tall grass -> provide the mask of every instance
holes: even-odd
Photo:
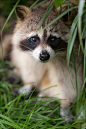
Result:
[[[5,75],[7,74],[9,70],[6,68],[5,67],[3,71],[3,64],[0,63],[0,79],[1,77],[2,81],[0,81],[0,129],[58,129],[71,129],[75,128],[76,129],[81,129],[79,128],[85,129],[86,127],[86,95],[85,91],[86,77],[86,39],[85,42],[85,46],[84,48],[83,41],[83,35],[82,37],[83,31],[83,29],[85,34],[85,25],[82,30],[82,21],[83,9],[85,13],[85,7],[84,9],[85,4],[85,0],[80,0],[79,6],[80,7],[76,6],[72,8],[69,8],[50,23],[43,29],[45,29],[70,11],[75,8],[78,8],[78,13],[73,22],[71,27],[69,41],[68,39],[67,58],[67,65],[69,69],[69,64],[71,55],[72,53],[73,60],[74,60],[73,51],[72,52],[73,48],[74,42],[78,31],[80,44],[83,54],[84,58],[83,69],[83,85],[82,90],[80,95],[79,97],[77,92],[77,101],[72,105],[72,109],[75,114],[77,114],[77,119],[71,124],[67,123],[64,125],[65,122],[63,118],[61,118],[59,114],[60,110],[60,106],[58,100],[54,99],[50,99],[49,97],[45,97],[47,98],[46,102],[42,101],[41,100],[38,104],[37,102],[38,98],[39,98],[37,94],[35,97],[32,97],[35,91],[36,90],[31,91],[31,95],[29,96],[28,100],[22,99],[23,94],[15,97],[15,95],[12,88],[14,85],[8,83],[2,80],[4,74]],[[18,0],[10,13],[2,29],[1,34],[2,54],[2,62],[4,62],[3,57],[3,49],[2,38],[2,34],[4,30],[6,25],[15,9],[20,0]],[[53,6],[53,2],[52,5],[50,5],[45,13],[43,18],[40,23],[40,25],[44,22],[47,17]],[[38,5],[35,6],[35,4],[40,0],[38,0],[30,7],[36,7],[43,3],[42,2],[38,4]],[[76,77],[76,87],[77,85],[77,75]],[[75,68],[75,76],[76,74],[76,66]],[[77,113],[75,109],[75,108],[77,107]],[[74,61],[74,65],[75,65],[75,61]],[[43,1],[43,2],[46,1],[46,0]],[[7,67],[7,62],[6,65]],[[81,118],[82,116],[82,120]]]

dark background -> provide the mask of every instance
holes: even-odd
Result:
[[[6,20],[14,6],[17,2],[18,0],[0,0],[0,34]],[[5,35],[10,34],[14,33],[13,32],[13,30],[17,21],[17,19],[15,13],[16,12],[14,12],[8,21],[3,31],[2,39],[3,39]],[[29,7],[37,0],[20,0],[21,1],[17,4],[20,5],[24,5]],[[0,35],[0,43],[1,41],[1,33]]]
[[[0,16],[2,16],[7,17],[14,6],[16,4],[17,0],[0,0]],[[31,4],[37,0],[20,0],[19,4],[22,5],[29,6],[33,5]]]

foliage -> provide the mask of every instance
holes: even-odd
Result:
[[[15,3],[16,5],[17,0],[0,0],[0,12],[3,12],[1,13],[0,14],[2,16],[8,17],[6,16],[8,16],[12,8],[13,6],[14,8]],[[21,5],[25,5],[28,6],[26,5],[30,6],[35,0],[29,0],[31,1],[25,0],[20,0],[19,4]]]
[[[55,0],[55,7],[57,8],[66,2],[66,0]]]

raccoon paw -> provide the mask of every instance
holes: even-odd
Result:
[[[44,96],[41,94],[38,95],[37,103],[39,103],[42,99],[43,98],[40,98]]]
[[[17,88],[16,87],[15,92],[20,95],[23,94],[23,97],[26,99],[28,99],[29,96],[33,87],[30,85],[28,84],[22,87]]]
[[[65,107],[61,107],[60,110],[60,115],[64,118],[66,122],[72,123],[74,119],[74,117],[70,109],[69,109]]]

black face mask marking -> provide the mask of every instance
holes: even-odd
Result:
[[[24,51],[28,50],[32,51],[33,50],[39,45],[40,41],[39,37],[36,35],[30,38],[26,38],[25,40],[21,41],[19,47],[20,45],[20,48]]]
[[[50,36],[47,41],[47,43],[50,47],[51,45],[51,47],[55,52],[63,50],[67,48],[67,43],[63,41],[60,37],[58,38],[55,36],[50,35]]]

